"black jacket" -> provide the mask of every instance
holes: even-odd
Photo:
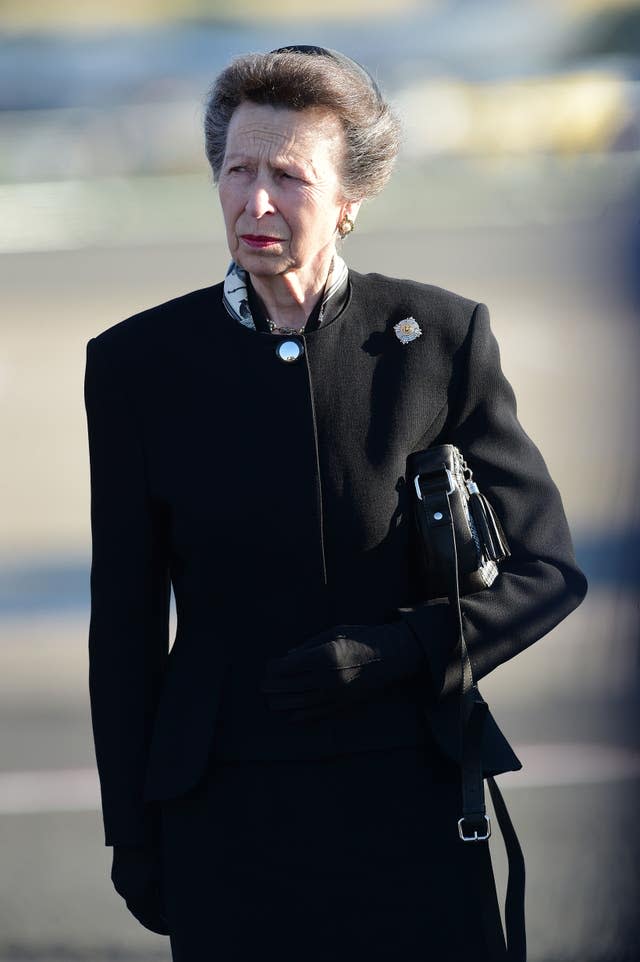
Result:
[[[583,600],[587,583],[576,563],[561,499],[539,451],[517,421],[514,393],[503,373],[486,306],[437,287],[351,271],[351,297],[340,316],[300,338],[305,350],[298,361],[284,363],[274,351],[283,336],[249,330],[227,314],[222,305],[222,283],[192,292],[121,321],[88,341],[85,389],[91,472],[92,568],[89,640],[91,709],[107,844],[140,842],[149,836],[153,803],[186,792],[203,773],[212,752],[227,758],[297,758],[387,746],[447,742],[437,728],[455,682],[455,624],[447,600],[426,603],[418,567],[406,462],[409,453],[442,441],[458,444],[502,521],[512,552],[494,585],[462,600],[466,635],[476,679],[480,678],[548,632]],[[407,617],[423,643],[429,659],[428,687],[422,677],[399,685],[328,720],[294,726],[271,713],[258,689],[266,661],[333,624],[370,624]],[[506,742],[492,725],[485,741],[485,767],[495,772],[520,767]],[[406,345],[395,336],[394,323],[413,316],[424,333]],[[170,654],[168,622],[171,583],[177,600],[177,634]]]

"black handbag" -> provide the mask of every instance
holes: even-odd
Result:
[[[483,771],[482,740],[489,709],[475,682],[464,636],[460,597],[490,587],[499,575],[498,565],[511,554],[507,539],[495,511],[473,480],[472,472],[459,449],[453,444],[442,444],[412,454],[407,458],[408,478],[415,491],[414,512],[420,539],[428,599],[447,596],[457,620],[456,656],[460,659],[460,691],[455,715],[457,748],[456,757],[460,765],[462,796],[461,814],[457,821],[460,841],[472,844],[486,842],[492,833],[484,798],[484,780],[486,776],[498,823],[505,841],[509,870],[505,911],[507,958],[510,962],[526,962],[526,942],[524,912],[525,871],[522,850],[502,796],[493,776]]]
[[[450,578],[448,566],[450,548],[449,521],[426,510],[431,492],[439,490],[446,478],[449,508],[454,529],[458,572],[459,594],[468,594],[490,586],[498,575],[498,563],[511,554],[503,529],[493,508],[474,482],[472,473],[458,448],[451,444],[443,444],[409,455],[408,463],[416,494],[416,519],[421,533],[428,597],[433,598],[448,594]]]

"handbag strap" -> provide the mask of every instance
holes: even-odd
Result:
[[[482,759],[482,735],[488,707],[474,683],[471,663],[465,639],[460,598],[456,540],[450,496],[455,492],[450,476],[443,466],[441,471],[417,475],[416,489],[420,494],[418,508],[436,546],[437,555],[445,560],[445,572],[449,602],[455,613],[457,624],[456,652],[460,662],[459,726],[458,730],[462,796],[462,813],[457,823],[460,840],[471,844],[487,841],[491,833],[491,823],[485,807]],[[505,907],[507,962],[526,962],[526,941],[524,907],[525,889],[525,868],[522,850],[502,795],[492,776],[487,779],[496,816],[504,841],[508,862],[508,880]],[[423,534],[423,525],[417,525]]]

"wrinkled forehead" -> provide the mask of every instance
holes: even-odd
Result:
[[[340,156],[343,143],[343,134],[340,122],[336,115],[328,109],[313,107],[298,111],[282,108],[243,102],[233,113],[228,129],[225,155],[227,159],[239,152],[272,159],[287,157],[314,166],[335,161]]]

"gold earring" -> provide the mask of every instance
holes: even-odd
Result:
[[[337,227],[342,238],[354,230],[355,225],[349,216],[345,214]]]

